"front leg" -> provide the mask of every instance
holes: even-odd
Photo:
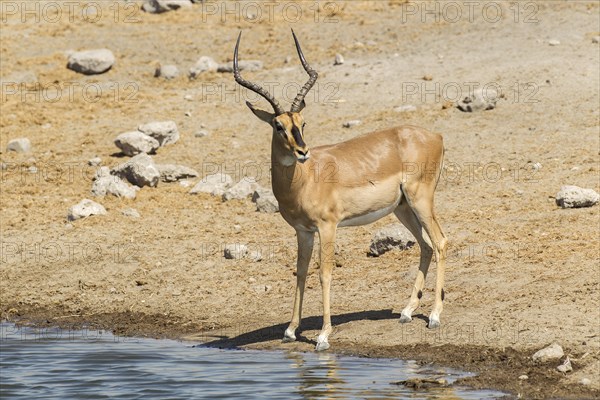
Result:
[[[317,340],[316,351],[321,351],[329,348],[328,337],[332,330],[330,310],[330,290],[334,260],[335,248],[336,224],[327,224],[319,227],[320,247],[320,280],[322,288],[323,302],[323,326]]]
[[[301,320],[302,306],[306,279],[309,265],[313,250],[314,240],[314,232],[299,231],[297,233],[298,250],[297,259],[297,283],[295,297],[291,322],[284,334],[283,342],[291,342],[296,340],[295,332],[299,325]]]

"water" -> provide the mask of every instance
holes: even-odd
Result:
[[[443,378],[451,382],[466,374],[451,369],[423,367],[414,362],[390,359],[376,359],[342,356],[329,353],[300,353],[296,352],[223,350],[198,346],[185,342],[119,337],[103,331],[68,331],[56,329],[35,329],[3,323],[0,327],[0,398],[5,399],[268,399],[480,399],[500,397],[502,393],[490,391],[477,391],[452,387],[415,390],[390,383],[411,378]]]

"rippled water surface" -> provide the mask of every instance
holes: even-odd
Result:
[[[391,383],[410,378],[443,378],[451,382],[465,374],[450,369],[422,367],[410,361],[339,356],[328,353],[311,353],[227,350],[202,347],[186,342],[118,337],[102,331],[74,331],[17,327],[11,324],[1,324],[0,329],[0,398],[5,399],[243,399],[343,399],[347,398],[368,399],[479,399],[500,397],[500,392],[468,390],[464,388],[441,388],[414,390]]]

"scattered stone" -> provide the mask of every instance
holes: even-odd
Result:
[[[192,182],[187,180],[181,180],[180,182],[179,180],[179,184],[183,187],[186,188],[191,186],[192,184]]]
[[[560,365],[557,368],[558,371],[561,372],[565,373],[570,372],[573,370],[571,362],[568,356],[567,356],[564,362]]]
[[[208,131],[204,130],[199,130],[193,135],[196,137],[206,137],[210,135],[210,133]]]
[[[395,223],[386,226],[374,233],[371,242],[367,255],[373,257],[377,257],[395,248],[402,250],[412,247],[416,242],[414,237],[401,223]]]
[[[556,39],[552,39],[548,41],[548,44],[551,46],[557,46],[561,44],[562,43],[558,40]]]
[[[187,111],[183,114],[187,117],[191,117],[192,116],[192,112],[191,111]]]
[[[600,199],[600,195],[592,189],[586,189],[571,185],[561,186],[561,190],[557,194],[555,199],[557,205],[563,208],[573,208],[590,207],[598,203]]]
[[[246,245],[241,244],[237,243],[238,244],[229,244],[224,247],[224,257],[227,259],[234,259],[238,260],[241,259],[247,254],[248,250]]]
[[[72,53],[69,57],[67,67],[73,71],[87,75],[100,74],[109,70],[115,64],[115,58],[112,52],[107,49],[99,49],[97,50],[89,50]]]
[[[191,101],[195,100],[194,99],[193,95],[189,94],[184,96],[184,100]]]
[[[149,13],[162,13],[183,8],[191,7],[193,3],[189,0],[147,0],[142,6],[142,10]]]
[[[528,380],[528,376],[526,375],[521,375],[517,378],[520,380]]]
[[[334,65],[340,65],[344,64],[345,61],[344,58],[341,54],[337,53],[335,56]]]
[[[176,123],[173,121],[158,121],[156,122],[152,122],[138,126],[138,131],[150,136],[158,141],[161,147],[170,144],[172,144],[178,141],[180,136]]]
[[[259,60],[239,60],[238,64],[240,71],[250,71],[248,72],[263,70],[263,62]],[[228,62],[230,63],[219,64],[217,68],[217,72],[224,73],[233,73],[233,62]]]
[[[151,157],[144,153],[140,153],[125,163],[118,166],[112,170],[112,174],[128,180],[131,183],[139,187],[149,186],[154,187],[158,184],[160,177],[160,173],[158,170]]]
[[[458,109],[464,112],[473,112],[485,110],[491,110],[495,108],[499,96],[495,89],[488,88],[484,91],[483,88],[479,88],[474,91],[472,95],[467,96],[462,100],[458,101]]]
[[[538,362],[545,362],[554,360],[558,360],[563,357],[564,353],[562,347],[556,343],[554,343],[549,346],[538,351],[532,356],[533,361]]]
[[[18,153],[27,153],[31,151],[31,144],[29,139],[27,138],[18,138],[9,141],[7,147],[7,151],[14,151]]]
[[[220,173],[216,173],[205,177],[193,187],[189,194],[208,193],[215,196],[223,196],[226,190],[230,188],[233,184],[233,181],[230,175]]]
[[[596,36],[592,38],[592,43],[594,43],[596,44],[600,43],[600,36]]]
[[[254,286],[254,290],[258,293],[264,293],[269,292],[272,288],[272,286],[270,285],[261,285],[263,284]]]
[[[154,77],[162,77],[167,80],[175,79],[176,78],[180,75],[180,71],[176,65],[160,65],[156,68]]]
[[[256,250],[254,250],[249,253],[247,257],[252,261],[255,262],[259,262],[263,260],[262,255],[260,251]]]
[[[79,203],[75,205],[70,207],[68,211],[67,217],[69,221],[73,221],[79,219],[88,217],[92,215],[103,215],[107,214],[106,209],[101,205],[93,201],[88,199],[84,199]]]
[[[534,162],[536,163],[532,163],[532,169],[536,171],[538,171],[542,168],[542,164],[538,162]]]
[[[206,56],[201,56],[198,60],[194,66],[189,70],[189,75],[188,75],[190,79],[195,79],[199,75],[204,72],[212,72],[217,71],[219,65],[213,58]]]
[[[99,157],[95,157],[89,160],[88,161],[88,165],[93,166],[100,166],[101,162],[102,164],[102,159]]]
[[[132,208],[126,208],[122,210],[121,211],[122,215],[133,218],[140,218],[140,214],[139,213],[136,209]]]
[[[344,128],[349,128],[360,125],[363,122],[360,120],[352,120],[345,122],[343,125]]]
[[[38,168],[35,166],[30,166],[28,169],[29,172],[33,174],[37,173],[38,172]]]
[[[279,212],[279,207],[278,202],[271,190],[265,188],[259,187],[254,192],[252,196],[252,202],[256,203],[257,211],[265,213],[274,213]]]
[[[132,132],[121,133],[114,141],[115,145],[127,156],[134,156],[141,153],[154,153],[160,146],[159,142],[152,137],[139,131],[130,131]]]
[[[403,112],[412,112],[417,111],[417,107],[413,105],[404,105],[394,108],[394,111],[402,113]]]
[[[136,197],[137,188],[130,186],[119,177],[111,174],[109,167],[101,167],[96,173],[92,187],[91,192],[94,196],[104,196],[111,194],[120,198],[122,197],[132,199]]]
[[[191,168],[185,166],[172,164],[158,164],[156,166],[160,173],[160,177],[163,182],[175,182],[175,181],[187,178],[191,178],[199,176],[198,172]]]
[[[591,385],[591,380],[588,378],[583,378],[578,382],[582,385],[587,386]]]
[[[252,196],[255,191],[259,186],[256,182],[252,182],[247,179],[242,179],[241,181],[229,188],[225,191],[222,197],[223,201],[228,201],[234,199],[244,199]]]
[[[405,380],[396,382],[391,382],[391,384],[400,385],[413,389],[417,390],[438,387],[446,387],[449,385],[447,380],[442,378],[437,379],[433,378],[413,378]]]
[[[292,57],[291,55],[287,55],[284,60],[285,65],[286,64],[288,64],[292,61]]]
[[[4,85],[19,84],[33,84],[38,82],[38,77],[34,72],[30,71],[22,71],[18,72],[14,72],[4,78],[1,79],[1,83]]]
[[[241,232],[242,227],[240,226],[242,225],[237,224],[233,226],[233,228],[236,234]]]
[[[248,283],[256,283],[257,280],[255,278],[251,277],[248,279]]]
[[[422,79],[426,81],[431,81],[433,80],[433,76],[429,75],[424,75]]]

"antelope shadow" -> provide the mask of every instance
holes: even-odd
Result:
[[[274,340],[281,340],[290,321],[257,329],[247,332],[243,332],[232,337],[215,335],[216,339],[204,342],[200,345],[203,347],[213,347],[234,349],[242,346]],[[365,320],[376,321],[381,320],[400,319],[400,313],[395,313],[390,309],[383,309],[381,310],[375,310],[355,312],[348,313],[332,316],[332,323],[337,326],[348,322]],[[322,317],[318,316],[312,316],[301,319],[301,328],[297,335],[297,341],[312,344],[316,344],[316,340],[308,339],[300,333],[305,330],[321,330]],[[412,317],[426,321],[429,319],[424,315],[419,314]]]

